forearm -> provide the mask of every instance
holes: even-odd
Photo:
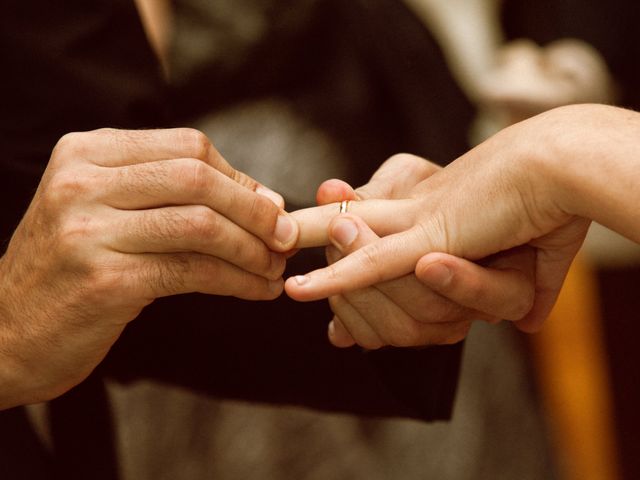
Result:
[[[554,189],[559,207],[570,214],[592,219],[635,241],[640,243],[640,216],[636,213],[640,202],[640,114],[629,110],[599,105],[578,105],[558,109],[541,116],[540,120],[544,122],[542,145],[552,145],[544,153],[542,157]]]

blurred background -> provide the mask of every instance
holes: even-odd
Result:
[[[640,7],[628,0],[220,0],[136,0],[143,24],[165,75],[179,123],[202,129],[230,162],[285,196],[289,210],[313,204],[317,187],[325,178],[340,177],[356,185],[366,182],[373,169],[400,148],[444,165],[499,129],[555,106],[586,102],[612,103],[636,109],[640,100],[638,59]],[[150,382],[109,385],[122,479],[147,479],[509,479],[608,480],[640,478],[639,354],[635,344],[640,298],[635,292],[640,270],[640,248],[595,224],[582,254],[575,265],[557,308],[541,334],[526,336],[507,325],[475,325],[466,343],[461,377],[452,422],[429,424],[408,420],[383,420],[210,399],[178,388]],[[31,407],[31,417],[45,443],[50,435],[44,406]]]

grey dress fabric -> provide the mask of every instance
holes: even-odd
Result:
[[[398,480],[541,480],[552,480],[555,476],[543,423],[533,395],[528,370],[510,325],[492,326],[480,323],[475,325],[466,344],[461,380],[451,422],[427,423],[412,420],[368,419],[345,415],[320,413],[298,408],[264,406],[237,402],[208,399],[174,387],[145,382],[128,387],[114,384],[110,390],[116,416],[119,454],[123,480],[197,480],[206,479],[229,480]]]

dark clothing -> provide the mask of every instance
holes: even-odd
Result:
[[[405,8],[393,1],[318,2],[312,23],[303,31],[275,33],[266,46],[234,71],[201,71],[188,83],[169,89],[163,81],[132,2],[126,0],[6,0],[0,18],[0,141],[3,151],[0,163],[4,183],[0,189],[0,236],[6,242],[29,203],[57,139],[64,133],[101,127],[138,128],[174,126],[206,110],[268,91],[294,97],[304,114],[337,138],[354,161],[352,182],[365,181],[388,154],[406,150],[448,162],[465,149],[465,134],[471,109],[453,83],[433,39]],[[39,448],[19,409],[0,413],[0,445],[11,444],[11,449],[0,448],[0,478],[46,478],[53,463],[65,478],[115,478],[108,414],[101,378],[127,382],[148,378],[182,385],[208,395],[262,402],[302,405],[318,409],[382,416],[401,416],[429,420],[449,418],[457,380],[461,345],[416,350],[394,349],[365,353],[358,349],[337,350],[326,341],[326,327],[331,315],[325,302],[300,304],[283,297],[273,302],[251,302],[193,294],[158,300],[133,321],[91,378],[51,404],[57,458],[51,459]],[[308,271],[322,261],[316,251],[297,255],[289,271]],[[25,466],[41,473],[31,475]]]

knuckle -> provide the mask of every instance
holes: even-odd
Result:
[[[418,178],[422,178],[426,174],[432,173],[440,168],[424,158],[412,154],[404,153],[399,153],[392,156],[388,161],[393,164],[401,171],[405,172],[409,176],[413,176]]]
[[[377,244],[370,244],[362,248],[358,252],[359,260],[364,270],[372,273],[374,281],[370,283],[377,284],[383,282],[383,274],[380,268],[379,269],[380,260],[383,256]],[[337,272],[333,272],[338,276]]]
[[[62,136],[55,145],[52,152],[51,161],[57,163],[65,160],[69,157],[82,156],[86,151],[86,144],[84,140],[86,136],[86,133],[75,132],[71,132]]]
[[[248,175],[238,170],[234,169],[232,171],[232,178],[235,182],[252,191],[255,191],[258,186],[258,182]]]
[[[128,288],[126,275],[121,271],[111,266],[104,266],[100,267],[94,264],[89,273],[89,280],[87,284],[89,287],[87,291],[87,298],[90,304],[102,304],[127,303],[126,301],[130,296],[131,290]]]
[[[206,196],[207,192],[210,192],[212,188],[212,178],[208,165],[201,161],[188,159],[183,161],[177,173],[178,180],[183,187],[189,191],[194,193],[202,197]]]
[[[132,131],[128,130],[123,130],[112,128],[105,127],[79,134],[84,136],[86,140],[90,136],[100,137],[104,137],[107,139],[117,143],[118,142],[125,138],[132,139]]]
[[[191,214],[187,222],[189,232],[184,232],[207,241],[214,240],[221,235],[220,219],[213,210],[205,206],[194,206],[191,210]]]
[[[212,146],[212,145],[208,137],[199,130],[191,128],[183,128],[179,130],[179,135],[182,143],[185,147],[185,149],[189,154],[186,156],[202,160],[208,159]]]
[[[82,175],[82,172],[69,170],[58,170],[50,179],[44,194],[45,199],[48,204],[59,205],[69,204],[93,190],[93,182],[88,178]]]
[[[264,232],[272,236],[275,232],[279,213],[278,207],[269,200],[260,195],[256,194],[253,195],[248,207],[248,218],[251,224],[259,225]]]
[[[387,161],[389,164],[393,164],[399,167],[404,168],[412,168],[414,164],[415,164],[419,161],[424,162],[423,159],[412,154],[406,153],[398,153],[391,156]]]
[[[65,258],[69,260],[77,258],[82,247],[90,243],[89,239],[94,238],[97,230],[96,221],[92,217],[85,215],[73,215],[63,220],[57,231],[56,245],[59,251]]]

